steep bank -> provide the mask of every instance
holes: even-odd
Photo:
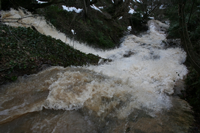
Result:
[[[148,19],[143,18],[143,16],[140,12],[136,13],[133,8],[136,3],[132,1],[128,1],[122,2],[116,1],[116,3],[106,0],[102,0],[100,1],[95,1],[95,4],[92,4],[87,7],[87,15],[85,14],[83,1],[67,1],[64,3],[49,6],[41,9],[36,9],[38,10],[34,11],[43,16],[60,31],[66,34],[69,38],[73,38],[78,41],[85,43],[91,47],[103,49],[111,49],[117,47],[119,47],[122,41],[122,38],[130,32],[136,34],[149,29],[145,25]]]
[[[0,64],[1,62],[0,71],[0,85],[5,83],[9,81],[15,81],[18,76],[22,76],[25,74],[31,74],[36,73],[50,66],[56,66],[58,65],[66,67],[67,66],[81,66],[89,64],[98,64],[100,57],[91,54],[87,54],[83,53],[64,43],[60,40],[53,39],[49,36],[43,35],[34,30],[29,28],[25,28],[21,27],[15,28],[1,24],[0,25],[0,43],[1,41],[0,48]]]

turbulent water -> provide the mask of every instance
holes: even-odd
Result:
[[[64,34],[59,32],[52,26],[46,23],[45,19],[39,16],[35,16],[28,12],[12,10],[8,12],[1,12],[2,20],[7,24],[13,26],[22,26],[26,27],[33,26],[42,34],[49,35],[66,43],[83,52],[98,55],[104,58],[112,59],[112,62],[104,62],[100,60],[98,66],[72,67],[63,68],[58,66],[47,69],[37,74],[19,78],[17,82],[0,87],[0,132],[49,132],[88,133],[92,132],[111,133],[139,133],[143,132],[150,133],[186,133],[188,130],[193,119],[189,105],[184,101],[172,95],[174,90],[187,73],[187,68],[183,64],[187,55],[180,47],[168,47],[164,42],[166,36],[163,31],[167,29],[168,25],[155,20],[148,21],[149,30],[141,36],[129,35],[125,37],[125,39],[119,48],[107,51],[96,50],[85,45],[69,39]]]

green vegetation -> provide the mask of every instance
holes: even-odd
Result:
[[[193,126],[191,127],[191,131],[189,132],[194,133],[198,133],[200,130],[200,76],[198,72],[197,74],[197,71],[190,65],[188,65],[189,73],[188,72],[186,80],[185,84],[186,82],[186,87],[184,91],[183,90],[183,95],[180,97],[185,100],[189,103],[192,108],[194,112],[195,122]]]
[[[170,19],[170,25],[168,38],[181,38],[181,44],[187,53],[187,57],[186,64],[189,70],[186,81],[186,90],[182,93],[185,94],[181,97],[190,103],[189,104],[193,107],[196,122],[191,132],[199,132],[200,130],[200,126],[199,128],[200,122],[200,73],[200,69],[197,64],[200,64],[200,38],[199,40],[200,32],[200,0],[194,0],[190,1],[186,0],[188,1],[174,1],[168,8],[165,15]],[[185,20],[185,25],[184,23]]]
[[[141,32],[142,31],[147,31],[148,29],[148,28],[145,24],[147,23],[148,19],[143,18],[140,12],[136,13],[134,13],[130,18],[130,20],[129,18],[133,31],[131,31],[135,33],[133,34],[137,34]]]
[[[188,89],[186,90],[186,94],[190,94],[192,95],[188,95],[186,98],[187,102],[188,100],[191,105],[192,106],[196,108],[193,108],[197,111],[200,111],[200,76],[192,67],[188,69],[191,71],[189,72],[188,77],[186,80],[187,87]]]
[[[88,16],[90,17],[84,18],[81,13],[78,14],[74,12],[68,12],[62,9],[61,5],[53,5],[36,11],[40,14],[43,14],[47,20],[51,23],[59,30],[69,36],[69,37],[82,42],[86,42],[89,45],[93,47],[104,49],[108,49],[113,48],[119,45],[120,38],[123,37],[125,31],[127,26],[125,25],[123,26],[115,21],[109,20],[109,21],[104,19],[104,18],[100,12],[92,9],[89,10],[93,10],[88,13]],[[76,33],[76,35],[72,35],[71,29],[73,29]]]
[[[142,23],[138,23],[135,26],[133,22],[138,21],[138,18],[134,19],[131,14],[128,13],[130,5],[133,9],[134,7],[133,1],[127,1],[123,2],[122,0],[118,0],[113,2],[109,0],[101,0],[103,1],[95,0],[79,0],[75,1],[57,0],[51,0],[46,3],[38,4],[36,0],[29,0],[25,2],[21,0],[18,0],[14,2],[12,1],[2,0],[3,4],[5,8],[3,10],[9,9],[11,7],[15,8],[22,7],[28,10],[43,16],[59,30],[64,33],[69,37],[79,41],[84,42],[92,47],[104,49],[109,49],[117,47],[120,43],[120,39],[126,34],[127,27],[131,25],[135,31],[134,34],[138,33],[147,29],[142,26]],[[79,13],[73,12],[75,11],[70,12],[63,10],[62,5],[65,5],[69,7],[74,7],[84,9]],[[94,4],[98,7],[103,7],[100,12],[90,7]],[[71,31],[73,29],[76,33],[74,36]],[[123,16],[123,19],[118,19]],[[142,28],[137,28],[141,26]],[[131,22],[130,21],[131,18]]]
[[[64,44],[61,40],[57,40],[52,38],[48,36],[43,35],[29,28],[23,28],[21,27],[15,28],[0,24],[0,29],[0,58],[0,84],[6,83],[4,82],[8,81],[12,81],[16,80],[18,76],[26,74],[30,74],[38,72],[44,64],[53,66],[54,65],[59,65],[64,67],[73,65],[76,66],[80,66],[90,64],[97,64],[100,58],[91,54],[85,54],[79,51],[74,49],[68,45]]]

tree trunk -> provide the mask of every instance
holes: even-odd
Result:
[[[88,16],[88,12],[90,5],[90,0],[83,0],[84,6],[83,5],[84,11],[84,17],[87,18]]]
[[[200,74],[200,58],[198,54],[196,54],[191,42],[188,34],[187,26],[185,21],[185,17],[184,10],[185,2],[181,2],[183,3],[179,3],[179,20],[180,32],[179,30],[181,37],[181,43],[185,51],[187,52],[188,58],[192,65],[199,74]]]

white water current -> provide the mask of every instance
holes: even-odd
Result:
[[[183,49],[178,47],[174,48],[166,47],[163,41],[166,41],[166,36],[161,29],[167,30],[169,26],[156,20],[150,20],[148,23],[149,30],[140,36],[130,35],[126,36],[125,39],[119,48],[105,51],[92,48],[84,44],[70,39],[47,23],[43,17],[32,15],[30,12],[12,9],[7,12],[1,11],[1,18],[5,24],[16,27],[20,26],[27,27],[33,26],[41,33],[45,35],[49,35],[64,42],[85,53],[91,53],[99,56],[103,58],[112,59],[112,62],[102,62],[100,59],[98,67],[92,65],[81,67],[70,67],[66,68],[60,67],[52,67],[37,74],[24,78],[19,79],[16,83],[2,87],[0,95],[1,100],[0,107],[0,123],[4,123],[12,120],[23,114],[30,112],[41,111],[43,118],[48,111],[45,112],[44,108],[48,110],[58,110],[58,114],[50,120],[57,119],[57,127],[51,130],[51,122],[43,124],[47,126],[48,130],[42,128],[41,124],[38,119],[38,124],[31,127],[33,130],[27,129],[26,131],[52,132],[55,130],[59,132],[59,121],[66,122],[70,122],[62,119],[62,114],[69,115],[70,113],[63,112],[59,110],[71,111],[82,109],[84,116],[90,116],[86,121],[91,124],[85,126],[89,128],[79,132],[121,132],[116,129],[122,127],[123,132],[137,132],[141,131],[146,132],[186,132],[189,126],[191,120],[191,116],[185,112],[190,110],[186,102],[172,96],[175,87],[178,81],[182,80],[187,73],[187,67],[183,64],[186,58],[186,54]],[[75,111],[71,114],[79,118],[83,124],[86,117],[82,118],[79,112]],[[99,122],[101,126],[95,129],[95,121],[100,121],[101,118],[106,124]],[[122,126],[117,122],[114,124],[108,123],[117,119],[116,121],[124,120]],[[3,106],[16,100],[20,101],[15,105]],[[23,92],[24,99],[18,96]],[[68,127],[68,131],[75,132],[75,127],[72,131]],[[138,118],[136,123],[132,121]],[[8,131],[0,126],[1,129]],[[31,94],[31,100],[29,100]],[[14,122],[19,120],[14,120]],[[163,126],[158,126],[160,124]]]

